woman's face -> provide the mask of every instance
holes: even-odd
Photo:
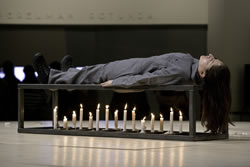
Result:
[[[198,67],[198,71],[201,77],[204,78],[206,74],[206,71],[210,69],[211,67],[215,65],[219,66],[223,64],[223,62],[218,59],[214,58],[215,57],[211,54],[210,54],[207,56],[202,55],[200,58]]]

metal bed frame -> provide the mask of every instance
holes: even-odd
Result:
[[[57,135],[63,135],[86,136],[111,137],[128,138],[150,139],[169,140],[192,141],[214,140],[221,139],[228,139],[228,127],[224,134],[216,134],[201,132],[196,132],[196,115],[199,110],[196,106],[195,108],[196,100],[194,97],[194,93],[196,93],[203,88],[197,85],[173,85],[165,86],[143,87],[124,88],[116,87],[101,87],[100,85],[90,84],[52,84],[19,84],[18,87],[18,133],[48,134]],[[137,131],[135,132],[129,129],[125,132],[112,129],[108,130],[103,130],[97,131],[93,130],[89,130],[86,128],[80,129],[72,129],[66,130],[61,128],[57,129],[53,129],[53,126],[49,127],[40,127],[24,128],[24,89],[32,89],[49,90],[52,95],[52,108],[58,105],[58,90],[93,90],[104,91],[108,90],[117,91],[127,91],[131,92],[136,91],[184,91],[188,94],[189,104],[189,132],[184,132],[180,134],[177,131],[172,134],[168,134],[161,132],[157,132],[151,133],[150,131],[146,131],[146,133],[140,133]]]

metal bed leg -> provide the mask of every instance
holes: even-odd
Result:
[[[18,129],[23,128],[24,128],[24,90],[20,88],[18,90]]]
[[[194,111],[194,91],[190,91],[188,92],[189,96],[189,136],[195,137],[196,133],[196,113]]]
[[[225,133],[224,133],[227,139],[228,137],[229,139],[229,125],[227,125],[225,131]]]

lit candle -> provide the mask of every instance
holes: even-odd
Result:
[[[118,110],[115,110],[114,115],[115,123],[114,121],[115,129],[118,129]]]
[[[68,117],[64,116],[63,123],[63,128],[67,130],[68,130],[68,123],[67,118]]]
[[[145,133],[146,128],[145,123],[145,121],[146,117],[144,117],[141,121],[141,132],[139,133]]]
[[[136,129],[136,121],[135,123],[136,117],[136,112],[135,114],[136,107],[134,107],[132,111],[132,131],[135,131]]]
[[[173,124],[174,114],[172,106],[170,109],[170,134],[174,133],[173,132]]]
[[[126,103],[124,110],[123,124],[123,131],[126,131],[126,127],[127,117],[127,105]]]
[[[93,117],[91,112],[89,112],[89,124],[88,129],[93,129]]]
[[[53,111],[53,128],[56,129],[57,129],[58,116],[57,109],[58,108],[56,105]]]
[[[164,123],[164,119],[161,113],[160,116],[160,132],[163,132]]]
[[[76,115],[75,111],[73,111],[72,118],[73,127],[76,129]]]
[[[179,111],[179,115],[180,113],[179,118],[179,133],[182,133],[182,126],[183,118],[182,113],[183,112]]]
[[[151,114],[151,132],[154,132],[154,128],[155,116],[152,112]]]
[[[106,123],[106,127],[105,130],[108,130],[109,120],[109,105],[106,105],[105,116]]]
[[[84,105],[80,104],[80,115],[79,122],[80,120],[80,125],[79,129],[82,129],[83,123],[83,106]]]
[[[100,109],[100,104],[98,104],[96,111],[96,131],[99,131],[99,114],[100,112],[99,107]]]

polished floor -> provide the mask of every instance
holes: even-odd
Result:
[[[205,141],[197,142],[170,141],[158,140],[150,140],[117,138],[97,137],[71,136],[50,135],[32,134],[17,133],[17,122],[0,122],[0,167],[39,167],[43,166],[60,167],[78,166],[87,167],[138,167],[142,166],[149,167],[232,167],[250,167],[250,122],[236,122],[234,127],[230,126],[230,138],[226,140]],[[42,126],[49,126],[51,122],[25,122],[25,127]],[[197,129],[201,131],[204,130],[197,121]],[[184,130],[188,127],[186,122],[184,122]],[[104,126],[104,121],[100,123]]]

